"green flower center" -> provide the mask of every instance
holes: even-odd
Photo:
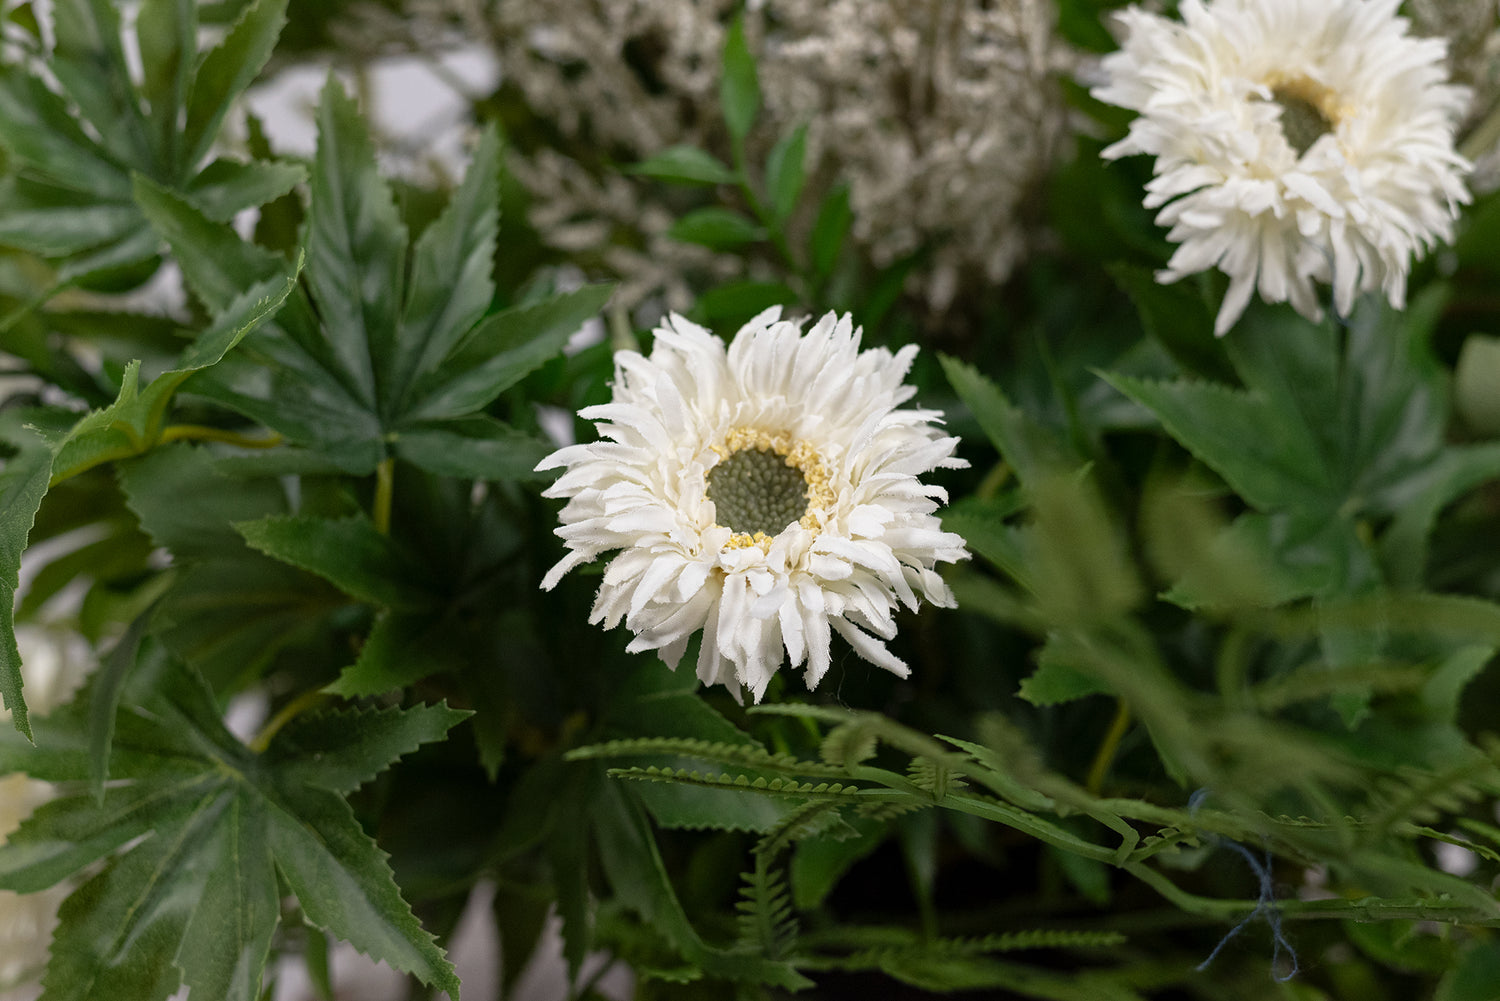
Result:
[[[806,514],[808,509],[808,483],[801,468],[789,462],[786,456],[771,448],[746,448],[735,452],[715,465],[707,474],[707,496],[715,505],[718,524],[728,528],[737,535],[755,536],[758,532],[772,537]]]
[[[1279,82],[1271,87],[1272,101],[1281,109],[1280,124],[1284,137],[1300,159],[1319,138],[1334,131],[1337,102],[1336,95],[1324,86],[1304,77]]]

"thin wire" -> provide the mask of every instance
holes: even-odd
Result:
[[[1276,901],[1272,873],[1272,859],[1269,850],[1264,851],[1262,861],[1241,843],[1209,834],[1205,839],[1213,846],[1230,848],[1243,857],[1257,879],[1259,887],[1256,907],[1228,932],[1218,943],[1207,958],[1194,969],[1200,972],[1205,971],[1228,943],[1257,917],[1264,917],[1273,934],[1272,977],[1278,982],[1288,982],[1299,973],[1299,963],[1295,950],[1284,934],[1281,909]],[[1191,797],[1189,803],[1190,814],[1195,813],[1208,794],[1208,789],[1199,789]],[[1275,972],[1284,955],[1290,960],[1290,970],[1281,976]]]

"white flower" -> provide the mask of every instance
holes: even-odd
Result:
[[[793,667],[806,664],[805,683],[814,688],[829,669],[831,631],[837,631],[863,658],[904,678],[909,669],[882,644],[897,632],[892,613],[898,601],[915,610],[921,599],[951,607],[953,596],[933,565],[967,557],[960,537],[943,531],[934,513],[946,492],[916,478],[937,467],[963,467],[952,454],[957,442],[932,426],[940,412],[899,408],[915,391],[903,382],[917,348],[859,350],[860,333],[847,317],[826,316],[805,334],[772,308],[745,325],[728,348],[710,332],[675,315],[657,331],[650,358],[628,350],[617,354],[612,403],[583,410],[605,440],[562,448],[537,467],[567,469],[545,495],[568,498],[557,533],[572,551],[546,574],[542,588],[551,589],[567,571],[608,551],[621,550],[605,571],[590,620],[611,629],[622,621],[635,635],[629,651],[656,650],[674,668],[695,632],[703,631],[696,673],[705,684],[722,683],[738,696],[742,685],[758,702],[785,656]]]
[[[1216,265],[1232,279],[1215,327],[1220,336],[1234,324],[1255,288],[1269,302],[1289,301],[1304,317],[1321,317],[1313,280],[1333,284],[1335,310],[1347,314],[1357,293],[1380,288],[1395,307],[1402,308],[1410,260],[1450,237],[1459,204],[1469,200],[1461,178],[1471,167],[1453,149],[1453,130],[1467,103],[1467,90],[1446,84],[1444,40],[1411,38],[1393,0],[1183,0],[1181,24],[1132,8],[1118,15],[1129,33],[1121,50],[1103,60],[1109,83],[1094,90],[1096,98],[1140,112],[1126,139],[1103,151],[1110,158],[1145,152],[1157,157],[1146,203],[1179,246],[1158,281],[1169,282]]]

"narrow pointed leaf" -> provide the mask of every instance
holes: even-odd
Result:
[[[280,732],[268,752],[271,760],[282,763],[283,772],[291,780],[345,794],[354,791],[392,763],[423,744],[443,740],[448,730],[472,714],[439,704],[408,707],[362,708],[327,712],[313,717],[302,717]]]
[[[183,135],[184,155],[188,164],[195,164],[205,156],[217,135],[224,116],[238,95],[253,81],[268,60],[286,20],[287,0],[257,0],[246,8],[221,43],[204,56],[196,74],[188,101]]]
[[[242,162],[220,157],[207,165],[185,188],[185,194],[210,220],[228,222],[244,209],[263,205],[285,195],[306,180],[307,171],[299,164],[269,160]]]
[[[604,307],[614,289],[610,284],[591,285],[533,304],[516,307],[491,316],[475,328],[437,372],[415,388],[413,406],[404,416],[406,421],[414,422],[467,415],[477,411],[560,352],[571,335]]]
[[[19,653],[16,642],[12,617],[22,555],[36,515],[48,487],[52,469],[53,451],[28,431],[7,438],[19,451],[6,460],[0,472],[0,695],[6,708],[10,710],[14,727],[29,739],[31,732],[24,696]]]
[[[364,517],[329,519],[308,516],[274,517],[234,525],[251,546],[265,554],[321,576],[354,598],[378,605],[401,608],[423,605],[428,598],[411,582],[412,572],[385,537]]]
[[[392,354],[387,382],[394,387],[399,401],[411,381],[433,371],[488,309],[494,296],[492,269],[499,223],[499,137],[493,129],[485,130],[464,179],[437,220],[424,231],[415,246],[409,294],[402,314],[400,343]]]
[[[308,285],[334,356],[349,375],[359,399],[373,410],[386,387],[377,385],[377,373],[388,373],[394,352],[405,275],[406,231],[396,210],[391,188],[378,170],[373,145],[355,104],[332,76],[323,91],[318,117],[318,150],[311,182],[311,210],[308,219]]]
[[[402,459],[438,475],[490,481],[544,478],[545,474],[535,473],[537,464],[555,449],[550,443],[533,435],[518,431],[488,417],[480,416],[401,431],[394,444],[395,454]]]

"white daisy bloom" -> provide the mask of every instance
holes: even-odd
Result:
[[[1357,294],[1380,288],[1394,307],[1403,308],[1410,259],[1451,238],[1458,207],[1470,199],[1461,179],[1472,166],[1453,150],[1454,126],[1465,110],[1469,91],[1446,83],[1445,40],[1410,37],[1395,0],[1182,0],[1182,24],[1132,8],[1117,15],[1128,33],[1121,50],[1102,61],[1109,81],[1092,92],[1097,99],[1141,112],[1124,140],[1103,151],[1109,159],[1143,152],[1157,157],[1146,203],[1179,246],[1157,280],[1167,282],[1216,266],[1232,279],[1215,327],[1222,336],[1239,317],[1255,289],[1268,302],[1289,301],[1304,317],[1322,317],[1313,281],[1333,284],[1335,310],[1346,315]]]
[[[595,421],[602,441],[562,448],[537,467],[566,470],[544,495],[568,498],[557,532],[571,552],[548,572],[541,586],[550,590],[569,569],[619,549],[606,570],[589,620],[611,629],[622,621],[635,635],[629,651],[655,650],[675,669],[694,633],[703,630],[696,673],[702,682],[750,692],[757,703],[782,662],[805,667],[805,684],[813,689],[829,670],[831,633],[837,631],[861,657],[904,678],[910,670],[880,642],[895,636],[894,606],[953,605],[952,594],[933,566],[968,557],[960,536],[943,531],[935,512],[947,494],[917,477],[935,468],[967,465],[952,455],[959,439],[940,434],[937,411],[899,408],[916,391],[903,382],[917,348],[860,350],[860,333],[848,318],[828,314],[806,332],[772,308],[745,325],[728,347],[707,330],[675,315],[656,331],[652,355],[618,352],[612,403],[585,409],[579,415]]]

